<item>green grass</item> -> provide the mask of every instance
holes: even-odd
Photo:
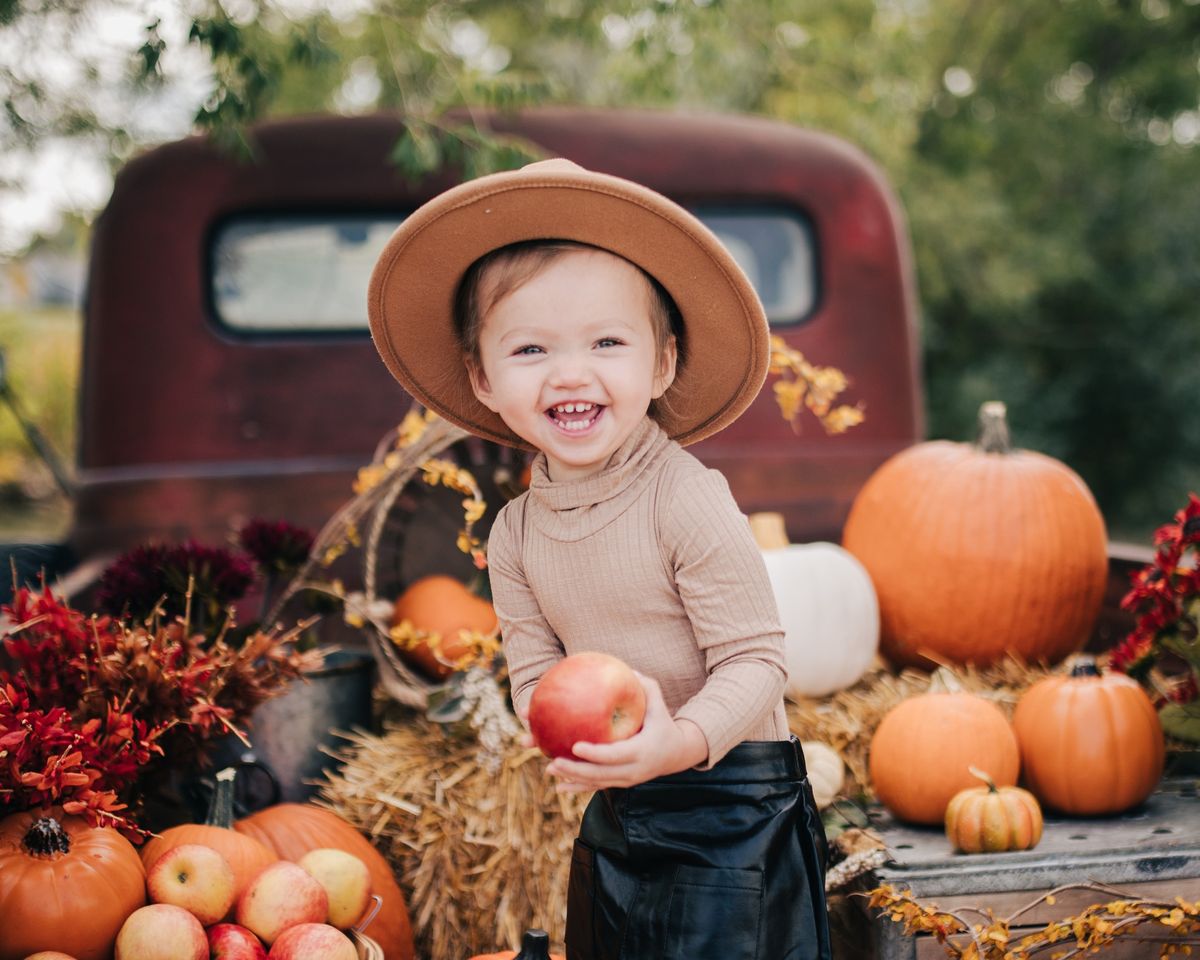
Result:
[[[77,392],[80,366],[82,321],[78,310],[58,307],[23,310],[0,308],[0,349],[4,350],[8,382],[24,417],[37,426],[69,471],[73,468],[76,437]],[[0,404],[0,541],[57,540],[65,534],[70,522],[70,504],[58,493],[51,474],[25,436],[9,404]]]

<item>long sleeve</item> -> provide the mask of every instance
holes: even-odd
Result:
[[[549,625],[526,578],[521,560],[522,524],[525,502],[523,497],[508,503],[498,515],[488,540],[488,567],[494,608],[501,627],[502,645],[509,672],[513,705],[519,716],[524,716],[535,685],[543,673],[565,655],[562,644]]]
[[[724,478],[714,470],[682,470],[677,482],[662,491],[664,507],[660,532],[666,557],[672,566],[679,595],[705,660],[708,678],[700,690],[676,711],[675,717],[691,720],[700,728],[710,746],[706,766],[711,766],[781,706],[786,677],[783,634],[766,569],[747,522],[735,503]]]

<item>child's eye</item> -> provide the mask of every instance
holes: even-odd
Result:
[[[610,337],[606,337],[597,341],[596,345],[599,347],[607,347],[620,345],[622,341],[616,338]]]
[[[541,347],[536,345],[530,344],[521,347],[514,351],[514,355],[533,355],[543,352]]]

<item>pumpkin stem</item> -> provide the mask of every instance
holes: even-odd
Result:
[[[520,951],[513,960],[549,960],[549,938],[546,931],[539,929],[529,929],[524,932]]]
[[[1094,656],[1087,654],[1078,654],[1072,659],[1069,677],[1101,676],[1101,672],[1097,664]]]
[[[984,781],[989,789],[989,793],[998,793],[998,790],[992,778],[985,772],[973,766],[968,766],[968,771],[974,776]]]
[[[988,401],[981,405],[978,418],[979,426],[978,445],[986,453],[1006,454],[1012,451],[1011,440],[1006,414],[1006,405],[1001,401]]]
[[[228,767],[215,774],[216,784],[213,796],[208,809],[205,825],[228,829],[232,829],[234,820],[233,802],[234,798],[234,780],[236,776],[236,768]]]
[[[45,815],[35,820],[22,839],[22,846],[30,855],[40,857],[52,857],[68,853],[71,845],[70,838],[57,819]]]

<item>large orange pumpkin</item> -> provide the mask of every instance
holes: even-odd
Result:
[[[379,895],[382,901],[379,911],[364,932],[379,945],[388,960],[412,960],[414,951],[411,925],[404,898],[388,862],[355,827],[331,811],[312,804],[285,803],[266,808],[238,821],[233,828],[240,834],[258,841],[269,848],[282,859],[296,861],[312,849],[337,848],[356,855],[366,863],[371,875],[373,893]]]
[[[458,635],[464,630],[487,634],[496,629],[497,619],[492,605],[472,592],[460,581],[450,576],[432,575],[414,581],[396,601],[393,619],[395,625],[406,619],[420,632],[438,636],[436,642],[420,642],[399,649],[403,658],[432,679],[444,679],[452,673],[457,660],[471,652],[471,646]]]
[[[120,928],[128,916],[146,903],[145,873],[136,849],[113,828],[92,828],[84,819],[65,815],[60,808],[14,814],[0,821],[0,960],[19,960],[39,951],[60,951],[81,960],[109,960]]]
[[[233,789],[235,772],[231,767],[216,774],[216,786],[205,824],[183,824],[171,827],[146,843],[141,850],[141,859],[147,870],[167,851],[188,843],[199,843],[214,848],[224,855],[234,871],[238,896],[264,867],[280,859],[278,855],[256,839],[237,832],[233,828]]]
[[[1013,652],[1027,661],[1057,662],[1086,643],[1102,605],[1107,575],[1107,540],[1104,522],[1092,495],[1080,477],[1061,462],[1039,453],[1010,448],[1003,403],[988,403],[980,410],[981,432],[978,445],[940,441],[920,443],[893,456],[875,471],[855,498],[844,529],[843,545],[867,567],[879,597],[882,651],[894,664],[928,666],[930,661],[987,664]]]
[[[1079,815],[1104,815],[1117,813],[1143,802],[1159,784],[1166,754],[1163,733],[1156,709],[1141,686],[1127,675],[1113,672],[1101,674],[1092,658],[1080,656],[1068,674],[1048,677],[1031,686],[1018,702],[1013,721],[1021,751],[1023,781],[1042,803],[1063,813]]]
[[[1014,732],[1002,711],[989,701],[970,693],[937,691],[918,695],[901,701],[887,713],[877,727],[869,747],[869,770],[872,787],[879,801],[901,820],[927,824],[942,824],[948,803],[959,792],[977,783],[970,767],[986,772],[999,787],[1015,785],[1019,769],[1019,750]]]

